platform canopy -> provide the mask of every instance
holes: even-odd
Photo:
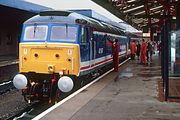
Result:
[[[161,27],[163,23],[163,20],[169,16],[171,17],[176,16],[176,13],[178,10],[177,6],[180,4],[179,0],[92,0],[120,18],[124,21],[136,28],[139,29],[144,30],[142,29],[156,28]]]
[[[123,18],[120,19],[119,15],[118,17],[113,14],[116,14],[112,12],[102,7],[104,7],[104,6],[100,4],[99,5],[97,4],[92,0],[0,0],[0,5],[1,5],[5,6],[19,9],[32,12],[37,13],[41,11],[49,9],[62,10],[67,10],[84,9],[90,9],[95,11],[100,14],[105,16],[105,17],[109,18],[113,21],[117,22],[121,26],[127,30],[125,31],[136,32],[140,32],[135,28],[130,25],[130,24],[123,20],[122,20]],[[106,4],[108,0],[105,0],[104,4],[105,3]],[[102,1],[104,1],[103,0],[99,0]]]
[[[51,9],[51,8],[41,5],[34,3],[29,2],[25,0],[0,0],[0,5],[9,7],[18,9],[27,11],[35,13],[39,13],[39,12],[44,10]]]

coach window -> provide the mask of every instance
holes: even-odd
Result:
[[[82,27],[81,38],[81,43],[87,43],[88,41],[87,42],[88,38],[87,40],[88,36],[88,28],[84,27]]]

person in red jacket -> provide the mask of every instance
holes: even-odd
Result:
[[[147,47],[146,49],[147,46],[144,39],[142,41],[141,49],[140,54],[141,52],[140,57],[140,62],[143,63],[143,61],[146,66],[146,51]]]
[[[131,59],[134,60],[135,59],[136,51],[136,45],[135,40],[133,40],[130,45],[131,53]]]
[[[108,40],[112,43],[112,49],[113,61],[114,67],[114,71],[117,72],[119,71],[119,48],[120,48],[119,44],[118,39],[114,39],[114,41],[112,41],[108,36]]]

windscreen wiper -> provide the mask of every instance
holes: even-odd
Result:
[[[35,36],[35,35],[37,27],[37,23],[34,23],[34,38]]]

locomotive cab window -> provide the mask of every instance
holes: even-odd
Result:
[[[82,27],[81,34],[81,43],[87,43],[88,41],[88,28],[84,27]]]
[[[67,25],[56,26],[52,26],[51,31],[51,36],[50,40],[53,41],[62,41],[75,42],[77,34],[77,28],[78,27],[69,25],[65,24]]]
[[[25,29],[24,37],[24,41],[28,41],[28,40],[32,41],[37,40],[46,40],[47,36],[47,34],[48,26],[42,25],[34,25],[30,26],[27,26]]]

